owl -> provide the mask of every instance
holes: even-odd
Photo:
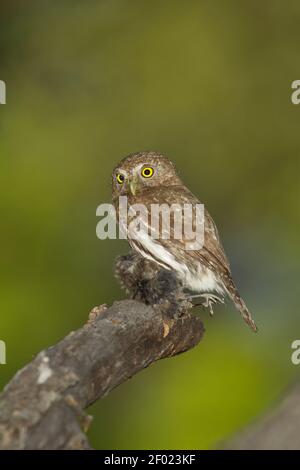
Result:
[[[203,213],[203,241],[201,246],[191,249],[190,241],[183,231],[182,237],[175,236],[173,226],[177,211],[183,213],[187,205],[193,209],[190,213],[193,228],[195,224],[195,209],[201,202],[182,182],[173,163],[165,156],[159,153],[148,151],[131,154],[122,160],[112,172],[112,198],[118,221],[123,230],[131,247],[131,252],[127,255],[118,258],[116,264],[116,274],[124,288],[135,298],[151,304],[158,304],[167,300],[171,310],[184,311],[197,302],[213,313],[213,305],[224,301],[225,296],[229,297],[247,324],[256,332],[257,327],[245,303],[238,292],[232,277],[229,262],[223,248],[215,223],[205,207]],[[171,212],[169,230],[167,234],[160,214],[158,223],[154,224],[151,211],[155,205],[161,207],[176,207],[175,211]],[[128,206],[125,223],[120,210],[120,201],[126,199]],[[143,212],[130,210],[137,207],[146,208]]]

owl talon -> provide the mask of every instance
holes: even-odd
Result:
[[[213,305],[216,303],[214,299],[210,298],[209,294],[205,294],[200,296],[204,298],[204,303],[203,301],[202,306],[205,308],[209,308],[209,312],[212,317],[214,313],[213,310]]]
[[[213,310],[213,306],[218,303],[223,303],[224,305],[224,298],[210,293],[204,293],[206,294],[197,295],[193,295],[190,297],[191,299],[196,298],[203,298],[204,300],[198,303],[194,304],[194,307],[199,306],[206,308],[209,308],[209,312],[212,317],[214,313]]]

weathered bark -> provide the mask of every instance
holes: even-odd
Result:
[[[186,316],[168,323],[164,321],[160,312],[137,301],[125,300],[113,304],[111,308],[103,309],[96,318],[77,331],[71,333],[59,343],[39,353],[34,360],[17,373],[5,389],[0,398],[0,449],[88,449],[89,445],[84,432],[90,420],[83,410],[91,404],[109,393],[112,389],[155,361],[176,355],[193,347],[201,340],[204,329],[199,317],[194,315]]]
[[[226,448],[230,449],[253,450],[300,450],[300,384],[296,384],[286,395],[282,401],[256,423],[240,433],[236,438],[226,444]]]

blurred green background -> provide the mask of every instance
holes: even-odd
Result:
[[[291,342],[300,337],[299,296],[300,227],[299,142],[300,107],[291,104],[291,82],[299,78],[300,6],[298,1],[207,1],[68,0],[0,1],[0,78],[7,83],[7,104],[0,106],[0,195],[1,227],[0,338],[7,343],[7,365],[0,365],[0,388],[40,350],[54,343],[86,321],[89,310],[95,305],[124,297],[111,273],[115,255],[128,251],[125,241],[98,241],[95,233],[97,204],[110,201],[110,172],[120,158],[133,151],[150,149],[164,152],[175,161],[185,182],[205,203],[217,223],[238,284],[261,329],[258,335],[253,335],[230,305],[218,308],[213,319],[205,312],[199,312],[205,323],[206,336],[197,348],[183,355],[157,363],[121,386],[88,411],[96,417],[89,432],[92,445],[97,448],[127,449],[142,448],[212,448],[272,406],[290,381],[294,380],[300,369],[291,364]]]

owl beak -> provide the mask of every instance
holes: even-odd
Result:
[[[130,191],[134,197],[136,194],[138,183],[137,179],[134,176],[133,178],[129,183],[129,187]]]

